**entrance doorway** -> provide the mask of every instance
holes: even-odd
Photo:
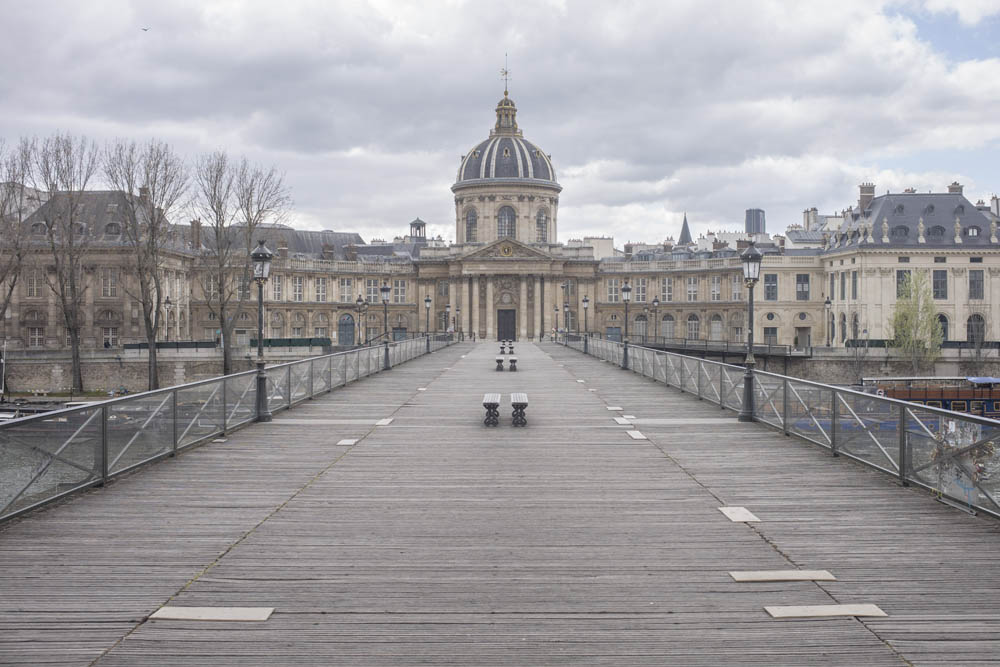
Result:
[[[342,314],[338,321],[338,344],[342,346],[351,346],[355,344],[355,324],[353,316],[349,314]]]
[[[796,327],[795,332],[794,349],[805,349],[811,347],[811,327]]]
[[[512,309],[502,309],[497,311],[497,340],[516,340],[516,329],[515,325],[516,319],[516,310]]]

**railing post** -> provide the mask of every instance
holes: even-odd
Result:
[[[227,397],[227,385],[226,376],[223,376],[221,381],[222,383],[222,436],[226,435],[228,416]]]
[[[178,435],[177,392],[175,389],[172,393],[172,447],[171,456],[175,456],[178,448]]]
[[[722,410],[726,409],[725,402],[724,383],[725,373],[724,365],[719,365],[719,401],[720,409]],[[665,369],[665,379],[666,377],[666,367]]]
[[[308,398],[312,401],[314,394],[314,360],[310,359],[309,364],[309,387]]]
[[[101,418],[101,480],[100,485],[103,486],[107,483],[109,476],[108,425],[108,406],[104,404],[101,408],[102,413]]]
[[[906,434],[906,407],[902,404],[898,406],[899,410],[898,432],[899,444],[899,451],[898,455],[899,465],[899,478],[902,486],[909,486],[907,475],[907,471],[909,466],[907,441]]]
[[[838,394],[836,390],[832,390],[832,395],[831,418],[830,430],[831,448],[832,454],[835,458],[839,456],[837,449],[837,436],[838,428],[837,426],[839,410],[838,401]]]
[[[703,370],[702,365],[703,361],[699,360],[696,365],[697,373],[697,396],[699,400],[702,400],[703,392],[702,388],[703,380]]]
[[[292,396],[293,392],[291,375],[292,377],[291,364],[287,366],[286,378],[287,382],[287,407],[291,409],[292,403]]]
[[[788,395],[789,381],[786,376],[783,380],[783,395],[782,408],[783,414],[782,416],[783,432],[785,436],[789,436],[788,423],[789,401]]]
[[[334,385],[333,377],[334,373],[334,355],[329,355],[328,376],[328,391],[332,392]]]

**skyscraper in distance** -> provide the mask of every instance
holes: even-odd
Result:
[[[748,234],[761,234],[765,233],[765,213],[763,209],[747,209],[745,215],[745,232]]]

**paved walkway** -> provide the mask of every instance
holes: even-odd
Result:
[[[756,424],[739,424],[731,413],[555,344],[518,344],[519,373],[494,372],[494,343],[463,343],[397,367],[213,443],[0,529],[0,664],[96,665],[482,665],[792,665],[985,664],[1000,657],[1000,524],[944,507],[920,491],[897,487],[887,478]],[[274,606],[277,612],[265,623],[146,621],[146,617],[164,603],[183,606]],[[890,614],[884,619],[773,620],[764,605],[873,602]],[[728,570],[829,569],[837,582],[735,583]],[[482,426],[481,395],[488,390],[505,393],[499,428]],[[509,392],[529,393],[528,428],[510,427]],[[716,509],[722,505],[746,505],[762,522],[734,524]],[[637,418],[636,427],[615,424],[622,411]],[[649,440],[634,440],[625,433],[634,428]]]

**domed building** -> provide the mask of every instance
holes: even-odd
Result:
[[[488,138],[475,146],[462,158],[455,184],[451,187],[455,197],[457,223],[455,239],[460,243],[491,242],[505,237],[529,243],[555,243],[558,200],[560,189],[550,157],[530,141],[525,140],[516,120],[516,107],[506,91],[496,108],[496,123]]]
[[[487,338],[536,340],[557,328],[574,327],[582,317],[582,296],[593,291],[598,262],[591,247],[567,247],[556,242],[560,187],[550,155],[525,138],[517,122],[517,108],[506,89],[496,108],[496,121],[487,138],[462,155],[453,190],[456,215],[456,243],[447,247],[424,247],[416,261],[418,284],[430,298],[438,327]]]

